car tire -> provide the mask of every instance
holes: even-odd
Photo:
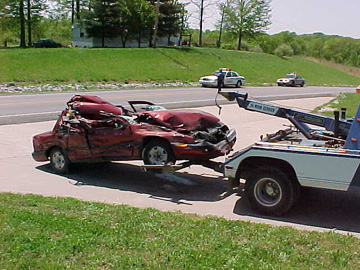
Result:
[[[70,166],[70,162],[67,157],[66,155],[61,148],[55,147],[57,148],[53,148],[50,152],[50,164],[53,171],[58,174],[65,174],[69,172]]]
[[[305,84],[303,83],[299,86],[304,87]]]
[[[166,140],[160,139],[154,139],[149,142],[146,145],[143,150],[143,161],[145,165],[163,165],[168,164],[175,163],[175,158],[172,150],[170,144]]]
[[[260,214],[277,216],[281,216],[289,210],[297,199],[299,192],[299,184],[295,179],[283,170],[277,168],[264,166],[254,170],[250,173],[245,185],[245,192],[250,202],[253,209]]]
[[[236,88],[240,88],[242,85],[242,83],[240,79],[239,82],[238,80],[235,86]]]

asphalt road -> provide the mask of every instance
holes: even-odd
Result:
[[[59,112],[66,107],[66,101],[79,92],[67,92],[65,93],[45,93],[37,94],[3,95],[0,96],[0,125],[25,123],[52,120],[56,119]],[[213,88],[204,88],[198,87],[196,88],[147,89],[135,90],[121,90],[81,92],[81,94],[97,95],[114,104],[126,105],[128,100],[143,100],[150,101],[156,104],[162,105],[170,109],[185,107],[194,107],[214,105],[214,100],[216,95],[217,89]],[[260,98],[264,100],[270,100],[289,99],[309,97],[333,96],[341,92],[354,92],[354,88],[342,87],[275,87],[249,87],[239,88],[227,88],[224,90],[237,91],[250,94],[248,95],[253,98]],[[219,103],[223,104],[228,103],[223,97],[218,97]]]
[[[126,204],[136,207],[144,208],[151,207],[164,211],[178,211],[203,215],[212,215],[234,220],[241,220],[264,223],[279,226],[289,226],[304,230],[335,231],[360,237],[360,225],[359,221],[360,199],[359,193],[355,194],[325,190],[308,190],[301,194],[296,204],[286,215],[276,218],[258,215],[251,208],[247,199],[243,194],[242,190],[234,191],[228,189],[227,182],[223,181],[220,174],[200,166],[194,166],[184,169],[173,175],[158,175],[142,172],[139,166],[142,161],[120,162],[113,162],[109,164],[80,164],[68,175],[63,176],[54,174],[47,162],[36,162],[31,158],[32,146],[31,139],[33,135],[49,130],[53,127],[54,121],[0,126],[0,169],[1,173],[0,182],[0,192],[29,193],[50,196],[75,197],[82,200],[103,202],[115,204]],[[228,105],[223,107],[220,119],[231,127],[237,130],[237,141],[234,149],[241,150],[257,140],[261,134],[271,133],[283,128],[283,124],[288,124],[286,120],[237,108],[237,105]],[[277,101],[276,103],[310,109],[327,102],[329,98],[306,99]],[[214,106],[201,108],[213,114],[218,114],[218,109]],[[219,157],[217,161],[223,161],[225,157]]]

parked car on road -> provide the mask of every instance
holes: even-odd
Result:
[[[41,40],[34,42],[33,45],[34,48],[58,48],[62,47],[61,43],[56,42],[50,39],[41,39]]]
[[[290,73],[277,80],[277,85],[280,86],[296,86],[298,85],[302,87],[305,85],[305,80],[299,75],[295,73]]]
[[[244,85],[245,83],[245,79],[243,76],[239,76],[237,72],[235,72],[228,68],[220,68],[219,70],[212,73],[211,75],[202,77],[200,78],[199,83],[204,87],[217,87],[218,80],[218,76],[220,73],[224,73],[224,82],[222,86],[222,87],[227,86],[231,86],[240,87]]]
[[[39,134],[33,137],[33,143],[34,151],[32,155],[36,161],[50,161],[52,169],[57,173],[66,173],[71,164],[79,162],[91,162],[121,160],[135,160],[142,159],[147,165],[162,165],[176,162],[176,160],[204,161],[227,154],[231,151],[236,139],[236,130],[231,130],[216,117],[211,114],[197,110],[168,110],[145,101],[130,101],[132,111],[120,106],[116,106],[96,96],[76,95],[67,104],[67,108],[62,111],[52,131]],[[142,111],[137,111],[134,105],[140,104],[144,106]]]

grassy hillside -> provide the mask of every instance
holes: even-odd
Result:
[[[360,240],[352,236],[341,235],[333,232],[323,233],[297,230],[287,227],[276,227],[239,221],[229,221],[221,218],[200,216],[158,211],[153,209],[138,209],[123,205],[119,206],[90,202],[84,202],[67,198],[48,198],[32,195],[19,195],[0,193],[0,269],[179,269],[332,269],[360,269]]]
[[[272,55],[259,53],[232,51],[203,48],[159,48],[155,49],[147,48],[138,49],[134,48],[122,49],[93,49],[63,48],[61,49],[16,49],[0,50],[0,82],[26,82],[33,83],[79,81],[117,81],[121,82],[132,81],[173,81],[196,82],[200,76],[208,74],[220,67],[229,67],[243,75],[249,84],[258,85],[272,83],[279,77],[290,72],[296,72],[302,75],[307,81],[307,85],[360,85],[360,77],[353,76],[339,70],[298,57],[282,58]]]

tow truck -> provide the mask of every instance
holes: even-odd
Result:
[[[262,136],[258,142],[227,157],[223,165],[224,175],[231,182],[233,187],[239,186],[245,179],[245,194],[248,198],[253,209],[260,214],[279,216],[285,214],[293,205],[298,197],[300,190],[304,187],[320,188],[343,191],[350,191],[360,188],[360,105],[354,119],[346,119],[346,111],[342,110],[340,118],[340,112],[334,112],[334,118],[323,116],[289,108],[275,105],[265,102],[249,99],[247,94],[236,92],[225,92],[220,89],[219,94],[231,101],[236,100],[240,108],[260,113],[271,115],[289,120],[291,125],[286,128],[275,133]]]

